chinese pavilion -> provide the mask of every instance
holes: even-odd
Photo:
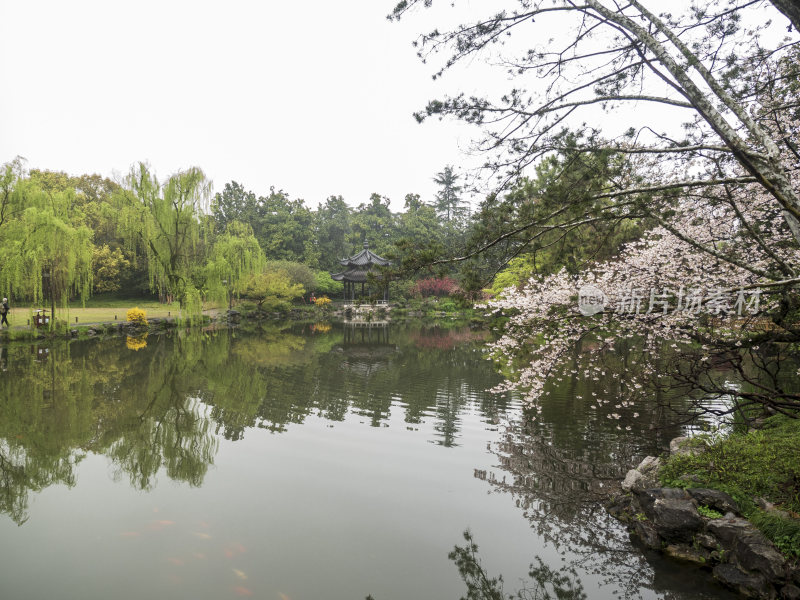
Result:
[[[370,251],[368,244],[365,240],[362,251],[348,258],[339,260],[344,268],[343,272],[331,274],[332,279],[344,282],[344,299],[346,303],[355,301],[357,297],[362,299],[373,295],[369,285],[368,273],[372,272],[374,276],[378,274],[377,267],[389,266],[391,262]],[[380,292],[383,302],[388,301],[388,284],[384,283]],[[358,284],[360,284],[360,292],[357,296]],[[373,279],[373,283],[381,284]]]

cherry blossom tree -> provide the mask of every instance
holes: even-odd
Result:
[[[538,407],[550,378],[568,375],[599,379],[618,346],[623,345],[631,359],[616,387],[597,391],[593,407],[618,420],[627,412],[635,418],[638,401],[655,390],[691,395],[702,400],[707,410],[721,414],[744,410],[753,405],[788,414],[800,412],[800,395],[787,380],[798,367],[789,360],[800,337],[797,288],[800,259],[797,244],[769,195],[719,190],[719,203],[712,205],[685,199],[676,205],[672,216],[638,240],[627,245],[616,260],[596,264],[575,276],[562,272],[530,280],[524,287],[507,289],[503,297],[488,304],[490,309],[511,315],[502,337],[492,347],[493,356],[510,369],[510,377],[497,391],[520,390],[530,406]],[[563,369],[575,356],[576,347],[580,358],[569,374]]]
[[[518,256],[554,232],[565,237],[593,221],[634,221],[649,228],[640,240],[628,243],[616,258],[530,280],[525,286],[509,289],[489,307],[510,316],[502,337],[493,347],[494,356],[504,365],[509,378],[500,390],[519,389],[534,408],[547,393],[548,378],[560,376],[577,349],[580,359],[569,374],[595,378],[623,344],[630,358],[615,389],[597,390],[595,407],[616,421],[626,411],[636,413],[637,401],[645,394],[669,390],[704,399],[707,410],[724,413],[756,406],[792,414],[800,410],[800,397],[787,382],[787,356],[800,340],[798,301],[800,224],[797,65],[797,30],[786,30],[785,15],[796,28],[791,12],[763,1],[728,0],[657,15],[639,0],[507,1],[486,17],[421,36],[417,48],[427,62],[445,56],[436,77],[462,62],[483,55],[505,68],[515,87],[498,98],[458,95],[431,101],[417,119],[453,117],[481,127],[477,148],[486,152],[488,172],[501,188],[554,154],[564,157],[563,178],[570,173],[569,165],[585,156],[620,156],[614,171],[587,192],[525,215],[520,209],[489,235],[444,261],[470,261],[512,239],[511,256]],[[625,131],[604,131],[585,122],[612,123],[606,115],[624,111]],[[400,1],[390,18],[404,18],[415,5],[431,5],[427,0]],[[669,113],[677,114],[684,125],[675,132],[667,126]],[[664,122],[641,108],[659,106]],[[591,315],[602,302],[605,310]],[[772,19],[781,26],[771,32]]]
[[[444,30],[435,29],[417,40],[420,57],[432,62],[445,55],[436,77],[460,63],[485,54],[493,64],[503,66],[515,86],[499,98],[455,96],[433,100],[416,116],[420,121],[432,116],[457,118],[480,126],[483,136],[475,145],[487,154],[487,166],[503,185],[512,182],[544,156],[564,150],[564,127],[579,131],[584,141],[578,151],[588,153],[611,151],[633,156],[655,156],[671,168],[650,172],[647,178],[634,177],[611,182],[597,197],[617,198],[718,185],[756,183],[770,194],[796,238],[800,241],[800,196],[791,184],[782,150],[787,141],[769,131],[756,115],[761,112],[765,89],[785,85],[786,70],[776,68],[783,61],[796,60],[797,31],[784,38],[769,30],[770,18],[785,24],[785,17],[766,1],[727,0],[689,8],[680,14],[656,14],[639,1],[589,0],[585,2],[505,0],[487,16]],[[590,127],[583,119],[609,122],[598,109],[611,113],[625,111],[626,130],[610,138],[598,136],[600,126]],[[670,131],[653,121],[653,107],[686,123],[682,131]],[[430,0],[403,0],[389,17],[398,20],[420,5],[430,6]],[[779,103],[778,109],[791,109],[790,103]]]

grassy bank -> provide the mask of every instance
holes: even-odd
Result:
[[[14,307],[9,316],[11,327],[0,330],[0,341],[22,341],[53,337],[84,337],[89,329],[104,325],[109,327],[126,322],[127,310],[136,307],[145,311],[147,319],[159,319],[176,320],[180,312],[178,303],[163,304],[152,298],[123,298],[112,296],[97,296],[88,300],[84,306],[73,302],[67,308],[56,307],[56,328],[31,328],[31,321],[35,308],[46,308],[49,316],[49,307]],[[400,302],[384,315],[393,321],[417,320],[466,325],[486,325],[486,320],[481,312],[455,303],[448,299],[441,301],[428,299],[409,302]],[[331,306],[324,309],[309,304],[287,304],[269,311],[259,309],[255,303],[243,300],[235,302],[233,307],[240,312],[242,321],[280,319],[291,320],[326,319],[336,314],[337,306]],[[203,310],[204,316],[214,319],[220,314],[226,312],[227,306],[205,304]]]
[[[754,524],[788,556],[800,559],[800,419],[792,419],[782,416],[775,416],[766,420],[762,428],[745,432],[735,432],[723,437],[699,436],[692,441],[702,452],[695,455],[674,455],[668,458],[660,472],[661,484],[670,487],[706,487],[726,492],[736,500],[744,516]],[[775,506],[764,510],[765,501]]]
[[[103,330],[127,322],[127,313],[129,309],[137,307],[144,310],[148,319],[164,319],[177,322],[180,312],[179,303],[163,304],[152,298],[125,298],[107,295],[90,298],[83,307],[79,302],[70,303],[67,307],[56,306],[54,327],[47,326],[39,328],[31,326],[33,316],[36,309],[44,308],[50,317],[50,307],[40,305],[23,307],[17,306],[12,308],[9,315],[10,327],[0,329],[0,342],[22,342],[30,340],[58,337],[86,337],[89,328],[99,328]],[[207,317],[212,317],[221,309],[215,305],[204,306],[203,314]]]
[[[126,320],[127,310],[136,307],[146,311],[148,318],[169,318],[178,316],[180,310],[179,303],[163,304],[153,298],[122,298],[114,296],[99,296],[88,299],[85,306],[77,302],[72,302],[65,308],[56,306],[56,319],[67,323],[71,326],[100,323],[122,322]],[[35,305],[37,306],[12,307],[9,316],[9,321],[12,329],[30,328],[30,320],[36,309],[45,309],[50,315],[50,306]],[[218,307],[209,305],[204,307],[204,310],[212,310]]]

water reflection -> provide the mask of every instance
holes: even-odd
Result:
[[[388,321],[381,321],[376,323],[360,321],[347,321],[342,324],[342,328],[344,333],[344,346],[348,347],[381,346],[390,346],[389,335],[390,329]]]
[[[15,346],[1,349],[6,371],[0,383],[0,510],[22,525],[27,518],[28,495],[57,483],[75,485],[75,467],[89,452],[109,457],[115,478],[143,491],[155,488],[159,474],[191,486],[200,486],[216,457],[220,439],[241,440],[252,427],[280,433],[314,415],[335,423],[343,421],[349,413],[360,415],[368,426],[385,426],[393,411],[402,411],[404,423],[417,424],[430,417],[434,422],[432,442],[450,447],[458,443],[460,414],[469,398],[478,399],[491,420],[505,408],[484,391],[496,380],[488,364],[481,370],[462,358],[473,350],[463,345],[446,349],[444,358],[454,369],[442,369],[442,351],[423,340],[443,337],[441,330],[414,329],[390,336],[388,327],[354,328],[314,325],[307,328],[263,327],[251,333],[186,331],[168,336],[151,336],[144,344],[121,340],[57,343],[47,347]]]
[[[619,389],[620,374],[624,374],[630,357],[621,344],[616,354],[604,357],[608,369],[592,379],[568,376],[579,368],[579,356],[564,366],[563,375],[552,378],[545,388],[547,398],[538,414],[519,414],[506,424],[500,439],[490,447],[497,458],[498,472],[475,471],[475,477],[484,480],[494,491],[511,496],[539,537],[569,557],[569,564],[599,577],[604,584],[614,585],[625,598],[641,598],[647,590],[655,597],[661,594],[677,598],[704,598],[731,597],[712,580],[709,573],[692,573],[691,577],[655,553],[646,554],[631,545],[626,530],[604,510],[610,491],[617,491],[627,471],[648,455],[659,456],[668,446],[670,440],[684,433],[683,427],[676,423],[675,414],[688,412],[692,405],[688,399],[655,397],[649,405],[639,407],[636,419],[629,414],[617,420],[599,418],[592,406],[596,391],[612,392]],[[676,570],[684,575],[675,577]]]
[[[696,591],[672,594],[679,586],[659,559],[635,553],[622,529],[600,507],[607,491],[644,455],[657,453],[680,431],[654,402],[634,421],[599,419],[590,407],[594,390],[615,390],[629,357],[609,357],[609,373],[593,381],[569,376],[569,371],[549,382],[548,399],[535,420],[521,413],[516,402],[485,392],[500,380],[480,351],[487,334],[462,328],[426,327],[350,327],[330,322],[305,326],[270,326],[251,331],[195,331],[148,337],[145,344],[124,339],[3,347],[0,354],[5,370],[0,377],[0,510],[20,526],[28,520],[31,496],[57,485],[77,486],[81,465],[101,456],[110,462],[113,479],[157,496],[163,477],[195,492],[212,490],[202,508],[239,503],[243,534],[253,528],[252,514],[268,505],[259,521],[265,525],[250,542],[257,545],[280,529],[279,540],[307,539],[311,547],[290,556],[284,570],[317,552],[316,568],[329,564],[344,542],[354,546],[336,567],[343,572],[369,562],[371,556],[396,556],[398,540],[416,557],[445,539],[446,548],[457,542],[458,532],[472,523],[503,523],[504,530],[482,530],[478,541],[493,537],[509,563],[518,556],[526,567],[535,557],[509,544],[508,538],[535,540],[537,551],[558,552],[587,579],[586,591],[601,583],[630,596],[702,597]],[[279,563],[278,551],[265,544],[257,558],[260,564]],[[454,530],[445,528],[444,512],[460,520]],[[226,484],[208,476],[216,462],[228,468],[217,468]],[[407,440],[422,435],[425,452]],[[196,544],[199,529],[183,532]],[[446,597],[429,588],[425,597]],[[226,463],[223,446],[236,457]],[[209,516],[196,514],[198,524]],[[376,535],[374,522],[384,528]]]

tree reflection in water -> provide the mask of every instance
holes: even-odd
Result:
[[[408,429],[428,422],[429,441],[446,448],[459,445],[465,411],[475,411],[486,428],[503,428],[491,449],[498,459],[495,470],[474,472],[495,491],[512,499],[540,538],[557,548],[582,572],[595,573],[636,598],[643,589],[662,589],[642,555],[633,551],[622,528],[610,519],[601,506],[608,490],[644,455],[658,453],[678,431],[655,406],[641,408],[641,418],[629,423],[598,419],[589,407],[594,389],[612,390],[627,367],[624,356],[611,360],[607,378],[592,382],[564,375],[552,379],[547,402],[535,421],[513,408],[517,405],[486,391],[501,379],[480,355],[483,334],[457,328],[413,327],[364,332],[315,325],[313,332],[286,326],[264,326],[252,331],[182,331],[148,338],[146,347],[130,350],[123,339],[63,342],[44,346],[17,345],[2,349],[4,374],[0,379],[0,510],[20,525],[28,518],[29,496],[55,484],[76,485],[76,465],[89,453],[108,457],[115,478],[141,490],[153,490],[160,475],[193,486],[201,486],[224,438],[233,442],[263,431],[278,435],[314,417],[335,424],[354,414],[367,426],[381,427],[399,417]],[[543,563],[538,573],[550,574]]]
[[[478,371],[465,355],[470,349],[423,342],[427,338],[464,335],[417,328],[390,335],[388,331],[362,333],[316,325],[312,336],[286,326],[264,326],[253,332],[215,331],[182,331],[169,335],[149,336],[147,345],[130,349],[124,339],[56,342],[46,346],[17,345],[1,349],[5,371],[0,384],[0,509],[20,525],[27,520],[29,495],[57,483],[76,485],[75,465],[90,452],[109,458],[115,479],[128,481],[135,489],[153,490],[160,472],[173,480],[200,487],[219,449],[219,439],[241,440],[249,429],[260,428],[277,434],[313,415],[337,423],[351,413],[363,416],[367,425],[383,426],[394,411],[400,411],[409,425],[432,419],[436,444],[455,446],[460,434],[460,416],[469,398],[478,400],[489,421],[506,412],[505,404],[484,391],[498,380],[487,363]]]
[[[565,376],[553,378],[546,389],[548,393],[540,413],[519,415],[506,423],[499,441],[490,447],[497,458],[497,472],[475,471],[475,477],[486,481],[493,491],[511,496],[539,537],[558,550],[570,567],[594,574],[630,598],[641,598],[645,589],[672,598],[728,597],[706,574],[695,579],[664,580],[669,568],[660,556],[634,548],[624,527],[607,513],[604,506],[611,492],[617,491],[627,471],[647,455],[659,455],[681,431],[658,398],[647,406],[639,406],[640,418],[628,421],[598,419],[590,407],[595,389],[613,390],[618,384],[619,374],[625,372],[626,355],[619,360],[609,359],[609,371],[594,381]],[[691,409],[691,401],[671,398],[671,410]],[[576,367],[572,363],[564,368],[566,374]],[[659,562],[655,572],[650,562]]]

